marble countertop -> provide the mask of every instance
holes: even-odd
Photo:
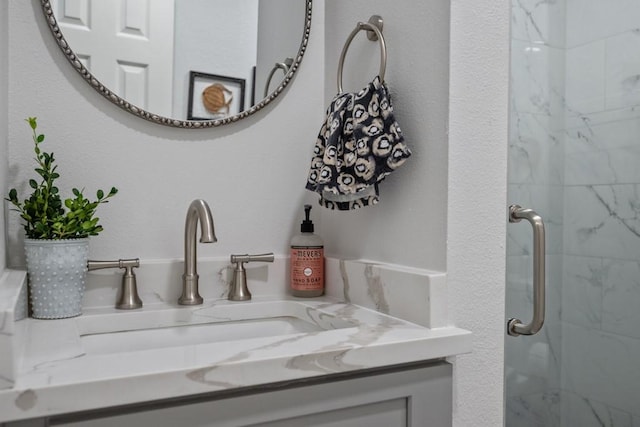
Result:
[[[25,319],[28,339],[15,383],[11,389],[0,390],[0,422],[59,414],[254,386],[276,382],[315,377],[323,375],[446,357],[470,351],[470,333],[453,327],[427,328],[355,305],[342,303],[328,297],[310,300],[261,297],[248,302],[234,303],[223,300],[210,302],[196,308],[172,306],[161,302],[148,304],[141,310],[126,312],[106,308],[86,310],[81,317],[53,321],[47,320]],[[108,325],[113,331],[123,328],[117,322],[135,324],[150,314],[174,318],[178,312],[189,322],[192,316],[212,315],[232,304],[251,304],[258,316],[266,302],[295,305],[347,323],[347,327],[310,332],[302,332],[229,341],[125,351],[109,354],[92,354],[85,352],[80,336],[83,329],[99,330]]]
[[[121,278],[119,272],[90,274],[85,292],[83,314],[76,318],[57,320],[26,319],[26,273],[12,270],[0,277],[0,371],[0,423],[205,394],[213,398],[249,388],[259,389],[274,383],[315,379],[325,376],[444,358],[471,352],[472,334],[451,325],[446,309],[446,273],[362,261],[348,261],[326,258],[326,293],[324,297],[308,299],[292,297],[283,292],[287,268],[286,257],[277,257],[273,264],[246,269],[253,300],[245,302],[227,302],[229,268],[227,259],[199,260],[201,291],[206,303],[199,306],[179,306],[175,304],[180,292],[181,263],[146,261],[138,271],[138,285],[145,307],[135,310],[116,310],[113,306]],[[153,344],[143,335],[109,351],[95,351],[85,336],[111,332],[137,330],[145,331],[177,326],[221,322],[225,334],[230,323],[254,316],[260,323],[249,327],[250,335],[181,342],[182,337],[162,337]],[[312,325],[311,329],[284,329],[275,334],[254,333],[265,318],[273,319],[280,316]]]

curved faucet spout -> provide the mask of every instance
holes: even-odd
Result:
[[[198,199],[192,201],[188,209],[185,222],[184,249],[184,262],[183,287],[182,294],[177,303],[183,305],[193,305],[202,304],[203,300],[198,291],[197,257],[196,244],[197,224],[200,223],[201,234],[200,239],[200,243],[210,243],[218,241],[215,235],[213,216],[208,205],[204,200]]]

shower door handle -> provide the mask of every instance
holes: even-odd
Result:
[[[544,223],[541,217],[534,210],[523,208],[517,205],[511,205],[509,208],[509,223],[519,222],[522,218],[526,220],[532,225],[533,231],[533,318],[529,324],[523,324],[522,321],[516,318],[511,318],[507,323],[507,333],[512,336],[527,335],[534,335],[540,330],[544,323],[545,311],[545,232]]]

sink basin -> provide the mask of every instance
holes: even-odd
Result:
[[[315,332],[356,326],[351,322],[297,301],[269,301],[237,304],[224,304],[201,308],[176,308],[97,316],[89,316],[78,318],[78,325],[80,340],[86,354],[90,355],[107,354],[231,341],[255,338]]]
[[[179,325],[171,327],[81,335],[81,341],[86,354],[105,354],[198,344],[226,341],[231,341],[269,336],[285,335],[303,332],[311,332],[324,330],[317,326],[299,319],[290,317],[281,317],[256,320],[250,320],[189,325]]]

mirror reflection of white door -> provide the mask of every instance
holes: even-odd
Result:
[[[89,0],[52,0],[54,13],[67,41],[87,69],[106,86],[131,103],[146,110],[168,117],[172,117],[173,52],[174,48],[174,0],[125,0],[121,1]]]

